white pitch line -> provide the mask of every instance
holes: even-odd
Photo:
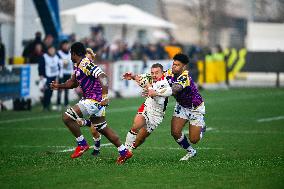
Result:
[[[46,119],[55,118],[59,118],[61,115],[61,113],[57,113],[59,114],[53,115],[42,116],[26,118],[14,119],[4,120],[0,121],[0,124],[14,123],[19,122],[28,121],[37,120]],[[108,110],[107,109],[107,113],[119,113],[131,111],[136,110],[140,107],[137,105],[138,106],[133,106],[120,108],[116,108]],[[174,105],[174,103],[169,103],[169,106]]]
[[[268,122],[273,121],[280,120],[284,119],[284,116],[276,116],[278,117],[274,117],[266,118],[258,119],[257,122]]]
[[[211,127],[207,127],[206,130],[205,134],[208,130],[209,131],[215,130],[215,129]],[[189,130],[187,129],[188,130],[184,130],[183,133],[185,134],[189,134]]]
[[[16,119],[4,120],[0,121],[0,124],[8,123],[21,122],[25,121],[38,120],[45,119],[56,118],[60,116],[61,115],[50,115],[46,116],[40,116],[36,117],[24,118]]]

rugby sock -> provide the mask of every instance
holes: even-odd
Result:
[[[84,123],[84,125],[90,127],[91,125],[91,121],[89,120],[85,120]]]
[[[94,150],[95,150],[99,151],[100,149],[100,145],[101,135],[97,138],[93,137],[94,143]]]
[[[136,139],[137,133],[135,131],[131,130],[127,133],[125,144],[126,145],[129,147],[131,147],[135,141]]]
[[[77,143],[79,146],[83,146],[87,145],[87,144],[86,140],[85,140],[83,135],[80,136],[76,138]]]
[[[119,152],[120,156],[125,156],[127,152],[127,149],[126,148],[123,144],[117,148]]]
[[[176,141],[180,146],[189,152],[190,152],[192,148],[189,142],[188,141],[186,136],[182,133],[182,136],[177,140]]]

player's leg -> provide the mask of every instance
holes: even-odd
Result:
[[[132,147],[136,148],[138,147],[145,142],[145,139],[149,136],[150,136],[151,133],[147,131],[148,130],[144,127],[140,129],[138,133],[135,141],[133,145],[135,145]]]
[[[44,91],[43,106],[44,110],[48,110],[48,111],[50,110],[51,98],[53,93],[53,89],[52,91],[49,85],[51,82],[55,80],[55,77],[47,77],[45,90]]]
[[[92,153],[92,155],[96,156],[99,155],[100,151],[101,135],[96,129],[94,126],[91,126],[90,129],[91,132],[93,137],[94,143],[94,149]]]
[[[182,131],[183,128],[188,121],[189,117],[189,111],[188,109],[183,107],[178,104],[176,104],[174,114],[172,118],[171,125],[171,133],[175,140],[181,147],[187,151],[187,155],[180,159],[183,160],[187,160],[191,157],[193,157],[196,153],[197,152],[193,149],[186,136]]]
[[[143,114],[144,122],[144,126],[139,131],[136,139],[133,145],[134,148],[136,148],[145,142],[146,138],[150,136],[150,135],[161,123],[163,119],[164,115],[163,113],[159,113],[150,109],[148,109],[146,114]],[[147,118],[147,122],[146,120]]]
[[[120,155],[117,160],[117,163],[120,164],[124,163],[126,160],[132,157],[132,153],[128,150],[126,148],[121,142],[117,134],[109,127],[107,127],[107,123],[105,117],[105,116],[100,117],[96,117],[92,116],[90,119],[92,123],[92,125],[94,125],[97,130],[98,131],[106,137],[110,142],[116,146]]]
[[[83,116],[81,111],[78,105],[75,105],[75,106],[68,108],[63,114],[63,121],[65,124],[75,137],[78,145],[75,151],[71,156],[72,158],[76,158],[82,155],[85,151],[89,149],[89,146],[86,141],[84,137],[81,132],[80,127],[76,121],[76,119],[77,119]]]
[[[191,125],[190,123],[189,128],[189,139],[191,143],[196,144],[200,139],[202,128],[201,126]]]
[[[92,155],[96,156],[99,155],[100,151],[100,145],[101,137],[100,133],[96,130],[95,126],[91,123],[90,119],[78,118],[77,117],[76,122],[77,122],[79,126],[85,126],[90,127],[90,130],[93,137],[94,143],[94,149],[92,153]]]
[[[133,147],[133,143],[135,142],[137,135],[138,131],[145,126],[146,122],[144,116],[141,114],[136,114],[135,118],[134,119],[133,124],[131,128],[127,134],[125,142],[125,146],[129,149],[132,149]]]
[[[171,129],[171,133],[175,140],[181,147],[187,151],[187,154],[182,158],[179,160],[187,160],[191,157],[195,156],[196,152],[192,147],[187,138],[185,134],[181,132],[183,131],[182,130],[187,121],[188,120],[176,117],[173,116],[172,120]]]

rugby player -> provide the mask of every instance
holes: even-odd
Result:
[[[80,157],[83,153],[89,149],[87,142],[82,134],[79,126],[76,120],[79,118],[82,118],[86,116],[90,116],[90,120],[93,126],[102,134],[112,143],[116,146],[118,150],[120,155],[117,159],[117,164],[122,164],[128,159],[132,157],[132,152],[124,147],[119,138],[115,132],[109,127],[107,127],[107,123],[105,117],[105,106],[107,106],[109,102],[108,95],[108,79],[105,73],[86,56],[86,50],[84,45],[79,42],[75,42],[71,47],[71,59],[74,64],[74,73],[69,80],[68,79],[65,83],[59,84],[53,81],[51,84],[51,89],[70,89],[75,88],[80,85],[83,92],[83,98],[74,106],[67,109],[63,116],[63,121],[75,137],[78,145],[74,152],[71,156],[71,158],[75,158]]]
[[[145,102],[140,106],[134,119],[133,124],[130,130],[127,134],[125,144],[126,147],[131,150],[136,148],[142,144],[145,140],[158,126],[162,122],[165,112],[168,101],[168,97],[172,95],[172,90],[168,82],[163,74],[163,66],[157,63],[152,65],[151,70],[151,75],[144,75],[146,74],[138,75],[134,75],[128,72],[123,75],[123,78],[129,80],[136,80],[139,85],[144,88],[145,95],[147,96]]]
[[[186,155],[179,160],[183,161],[188,160],[196,155],[196,150],[191,146],[190,142],[196,144],[202,137],[203,133],[206,129],[204,120],[205,110],[205,106],[202,97],[190,76],[188,71],[187,66],[189,62],[189,58],[185,55],[180,53],[181,54],[176,54],[173,58],[172,68],[167,70],[165,74],[172,88],[172,93],[176,100],[176,104],[174,110],[171,122],[171,134],[175,140],[181,147],[187,151]],[[184,133],[182,133],[182,129],[186,126],[187,122],[189,122],[188,126],[189,132],[189,142]]]

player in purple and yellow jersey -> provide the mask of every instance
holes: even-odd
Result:
[[[205,124],[204,120],[205,108],[203,100],[198,90],[190,76],[187,67],[189,60],[187,56],[183,54],[176,54],[173,58],[172,68],[166,71],[165,75],[172,88],[172,93],[176,100],[176,103],[171,123],[171,133],[174,138],[179,145],[187,151],[187,153],[184,157],[180,159],[181,161],[186,160],[196,155],[196,150],[192,148],[191,144],[189,142],[196,144],[202,137],[203,132],[205,131]],[[189,122],[189,141],[188,140],[184,133],[181,132],[187,122]]]
[[[120,155],[117,160],[117,164],[122,164],[128,159],[132,157],[132,152],[126,149],[115,132],[111,128],[107,127],[107,123],[105,117],[105,106],[107,106],[109,102],[108,97],[108,79],[106,75],[102,70],[102,69],[95,64],[88,58],[86,56],[86,50],[84,45],[79,42],[75,42],[71,47],[71,57],[72,61],[75,65],[74,68],[74,72],[71,78],[64,83],[60,84],[53,82],[51,84],[51,89],[68,89],[75,88],[78,86],[80,86],[83,92],[83,98],[76,105],[72,107],[67,109],[63,116],[63,120],[65,124],[76,138],[78,145],[74,152],[71,156],[71,158],[76,158],[82,155],[85,151],[90,148],[81,132],[80,127],[76,121],[78,118],[82,118],[86,116],[90,116],[90,120],[92,125],[112,143],[117,147]]]
[[[94,156],[98,156],[100,153],[101,135],[96,129],[96,128],[92,126],[90,119],[79,118],[75,121],[81,126],[85,126],[90,127],[90,130],[92,134],[94,143],[94,148],[91,154]],[[96,55],[91,48],[87,48],[86,51],[86,57],[90,59],[93,63],[95,61],[95,57]]]

